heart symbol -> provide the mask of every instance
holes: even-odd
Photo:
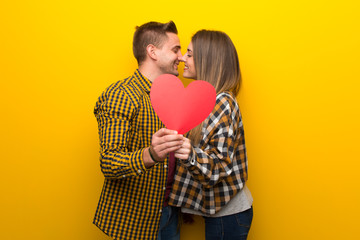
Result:
[[[192,81],[185,89],[180,79],[173,75],[169,74],[162,74],[153,81],[150,93],[150,99],[155,112],[168,129],[176,130],[179,134],[183,134],[195,127],[208,117],[215,105],[216,99],[216,92],[214,87],[208,82],[200,80]]]

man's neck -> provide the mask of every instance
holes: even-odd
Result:
[[[151,64],[145,64],[145,63],[141,65],[138,68],[141,74],[151,81],[152,82],[159,76],[162,74],[161,71],[158,70],[157,66],[151,66]]]

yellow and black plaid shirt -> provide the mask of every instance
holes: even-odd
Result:
[[[227,92],[217,94],[216,104],[213,111],[204,122],[202,133],[203,137],[198,146],[193,148],[191,156],[186,160],[178,160],[176,172],[171,194],[170,193],[169,205],[189,208],[209,215],[214,214],[220,210],[234,196],[242,189],[247,179],[247,160],[244,135],[244,131],[240,111],[238,105],[234,96]]]
[[[100,145],[100,165],[105,178],[104,184],[93,223],[108,235],[116,239],[134,239],[139,240],[156,239],[163,205],[167,176],[167,168],[168,158],[163,164],[159,164],[149,169],[145,169],[142,156],[144,148],[150,146],[152,135],[164,126],[153,110],[149,97],[151,82],[136,70],[132,76],[109,86],[102,94],[97,101],[94,112],[98,122]]]

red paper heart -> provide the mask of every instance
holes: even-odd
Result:
[[[185,89],[180,79],[173,75],[169,74],[163,74],[154,80],[152,84],[150,95],[151,102],[154,109],[158,116],[168,129],[176,130],[180,134],[184,134],[205,120],[212,111],[215,105],[216,99],[216,92],[214,87],[208,82],[200,80],[192,81]]]

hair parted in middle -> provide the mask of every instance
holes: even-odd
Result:
[[[149,44],[151,44],[158,48],[161,48],[164,42],[167,38],[166,32],[178,34],[178,32],[175,24],[172,20],[167,23],[161,23],[152,21],[136,27],[136,30],[134,34],[133,41],[133,53],[139,65],[146,59],[146,49]]]
[[[241,75],[237,51],[229,36],[225,33],[220,31],[204,30],[200,30],[193,35],[192,39],[194,63],[196,71],[197,80],[203,80],[208,82],[214,86],[217,94],[227,91],[232,92],[235,96],[239,93],[241,79]],[[197,145],[201,139],[201,132],[203,124],[202,122],[188,133],[188,138],[191,139],[193,145]]]

